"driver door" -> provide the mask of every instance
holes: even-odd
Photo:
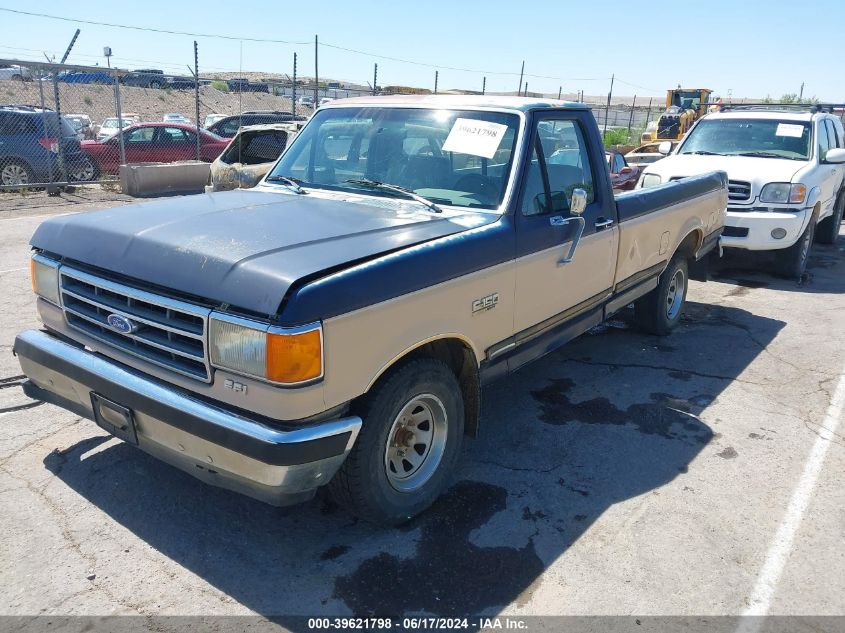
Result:
[[[518,344],[544,333],[554,333],[598,308],[610,294],[614,278],[618,244],[615,203],[611,195],[603,148],[590,146],[584,122],[574,112],[571,116],[553,115],[540,118],[535,124],[530,157],[523,176],[521,203],[516,211],[517,239],[515,328]],[[583,189],[587,194],[587,205],[582,215],[584,222],[583,234],[571,261],[564,262],[576,237],[578,221],[569,210],[573,189]]]

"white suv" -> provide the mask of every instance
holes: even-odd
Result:
[[[833,243],[838,234],[845,204],[845,134],[841,121],[820,106],[797,108],[770,106],[737,106],[704,116],[693,127],[672,155],[646,167],[637,187],[649,187],[718,169],[727,172],[729,180],[729,198],[725,227],[721,241],[722,246],[752,250],[778,250],[777,261],[780,273],[798,277],[804,272],[813,238],[822,243]]]

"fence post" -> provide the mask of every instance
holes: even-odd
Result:
[[[43,70],[39,68],[38,73],[40,104],[42,112],[42,121],[45,131],[49,129],[47,115],[45,108],[45,103],[43,85]],[[53,174],[52,169],[48,169],[48,181],[50,185],[47,189],[48,196],[56,193],[56,189],[52,186],[53,180]]]
[[[654,99],[650,97],[646,116],[645,123],[645,127],[647,127],[649,122],[650,117],[650,113],[652,105],[652,99]]]
[[[522,90],[522,86],[524,70],[525,63],[523,59],[520,74],[519,87],[518,96],[521,94]]]
[[[293,54],[293,68],[292,91],[292,114],[295,118],[296,114],[296,91],[297,83],[296,85],[297,69],[297,54],[295,51]]]
[[[482,95],[485,95],[486,93],[486,76],[483,77],[482,90]]]
[[[634,114],[634,110],[636,101],[636,95],[634,95],[632,104],[631,109],[629,120],[627,132],[628,139],[630,142],[630,136],[633,118]]]
[[[615,74],[611,78],[610,90],[608,94],[604,125],[603,136],[603,141],[606,137],[607,127],[608,126],[609,110],[611,102],[612,93]]]
[[[438,88],[439,72],[437,69],[435,72],[434,91],[435,96],[438,92]]]
[[[196,126],[196,146],[197,160],[201,161],[200,119],[199,83],[198,66],[198,48],[197,41],[194,41],[194,68],[195,90],[195,104]]]
[[[377,94],[377,83],[378,65],[376,62],[374,65],[374,77],[372,90],[372,94],[375,95]]]
[[[559,101],[561,98],[562,90],[562,86],[559,86],[558,99]]]
[[[315,35],[315,77],[314,98],[314,102],[313,109],[317,108],[319,100],[319,89],[318,66],[318,37],[319,36]]]
[[[115,109],[115,114],[117,118],[119,131],[117,135],[119,143],[119,152],[120,164],[122,165],[126,164],[126,159],[124,139],[122,114],[122,110],[120,98],[120,83],[117,68],[112,72],[114,72]]]
[[[68,183],[68,177],[67,168],[65,162],[62,140],[61,123],[61,105],[58,84],[58,72],[53,72],[53,86],[55,107],[56,119],[56,123],[58,127],[57,149],[59,170],[60,170],[60,182]]]

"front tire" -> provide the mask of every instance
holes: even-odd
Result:
[[[840,192],[835,204],[833,214],[820,222],[816,230],[816,241],[823,244],[833,244],[837,240],[845,209],[845,191]]]
[[[464,406],[457,378],[447,365],[439,360],[425,358],[405,362],[380,381],[364,399],[358,411],[364,421],[355,445],[343,465],[328,486],[334,499],[358,517],[375,524],[396,525],[406,522],[429,507],[437,498],[448,483],[458,458],[464,429]]]
[[[635,318],[640,327],[651,334],[660,335],[668,335],[680,322],[685,305],[689,277],[687,258],[682,254],[678,253],[672,259],[667,267],[661,275],[658,286],[635,302]]]
[[[816,228],[816,217],[815,214],[810,218],[808,225],[795,244],[787,248],[777,252],[777,268],[781,275],[790,278],[800,278],[805,272]]]

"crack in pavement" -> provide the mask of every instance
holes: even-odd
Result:
[[[598,366],[604,366],[616,369],[621,368],[635,368],[650,369],[660,371],[672,371],[683,372],[694,376],[711,379],[723,380],[758,386],[774,386],[773,383],[760,383],[726,375],[712,374],[691,370],[681,367],[673,367],[634,363],[591,361],[580,359],[570,358],[568,359],[562,359],[562,362],[569,362],[587,365]]]

